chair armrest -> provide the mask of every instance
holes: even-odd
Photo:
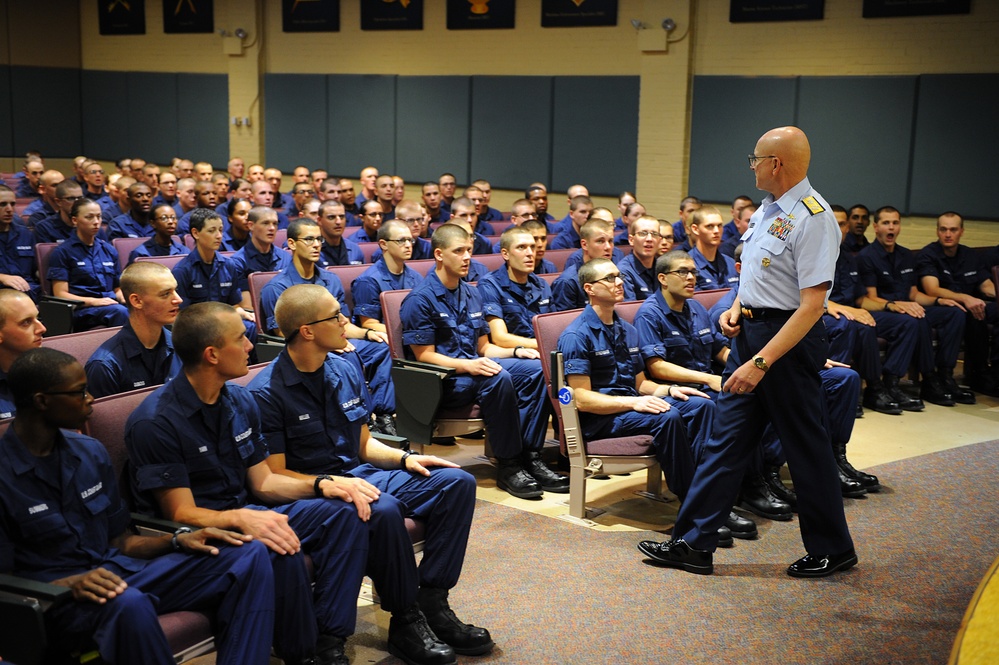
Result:
[[[47,302],[62,304],[71,306],[75,308],[82,306],[82,302],[77,300],[59,297],[51,295],[41,295],[40,300]]]
[[[141,530],[163,534],[172,534],[178,529],[187,525],[175,521],[154,517],[140,513],[133,512],[130,514],[133,525]]]
[[[258,342],[264,342],[276,344],[285,345],[286,343],[285,338],[269,334],[258,330]]]
[[[452,368],[424,362],[399,359],[393,359],[393,368],[409,369],[435,373],[441,375],[440,379],[449,378],[455,374],[456,370]]]
[[[72,600],[72,591],[67,587],[36,581],[8,574],[0,574],[0,590],[19,595],[33,598],[53,606],[57,606]]]
[[[378,440],[392,447],[402,450],[409,450],[410,446],[410,442],[408,437],[391,435],[380,433],[373,434]]]

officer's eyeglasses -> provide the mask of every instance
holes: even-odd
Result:
[[[412,245],[416,242],[413,238],[409,237],[410,238],[388,239],[386,241],[399,244],[401,246]]]
[[[41,394],[48,395],[60,395],[74,397],[78,397],[85,400],[88,393],[88,387],[85,383],[81,388],[75,390],[65,391],[46,391]]]
[[[634,234],[637,237],[641,239],[648,239],[650,238],[659,239],[662,237],[660,233],[652,231],[644,230],[643,231],[639,231]]]
[[[776,158],[776,155],[758,156],[752,154],[748,156],[749,166],[754,169],[759,160],[767,159]]]
[[[678,275],[682,279],[686,279],[690,276],[692,276],[696,279],[698,275],[698,271],[695,269],[683,268],[671,271],[667,271],[666,274],[674,274]]]

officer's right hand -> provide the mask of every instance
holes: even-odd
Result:
[[[112,298],[103,297],[105,298],[90,298],[88,303],[84,303],[88,306],[95,307],[100,307],[113,305],[118,304],[118,301]]]
[[[97,568],[86,573],[52,581],[53,584],[70,588],[76,601],[84,601],[103,604],[124,592],[128,585],[125,581],[112,572],[102,568]]]
[[[726,337],[733,338],[737,336],[741,329],[740,323],[741,315],[739,311],[730,309],[722,312],[719,318],[719,323],[722,332]]]
[[[0,284],[9,288],[24,292],[29,291],[31,287],[25,279],[19,275],[9,274],[0,275]]]
[[[465,372],[472,375],[493,376],[502,371],[502,367],[492,359],[483,357],[465,360],[464,363]]]
[[[279,554],[294,554],[301,550],[301,544],[297,535],[289,525],[287,516],[278,512],[243,509],[240,512],[240,530],[244,533],[251,535]]]

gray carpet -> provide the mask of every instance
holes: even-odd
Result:
[[[875,467],[886,488],[879,494],[845,503],[861,563],[855,569],[824,580],[795,580],[785,575],[785,566],[803,554],[796,522],[776,523],[760,520],[761,538],[716,553],[714,576],[704,577],[645,565],[634,544],[656,534],[649,532],[606,533],[480,501],[462,580],[451,596],[460,617],[491,629],[498,648],[487,658],[461,658],[462,662],[593,664],[598,663],[945,663],[967,603],[999,549],[997,502],[999,442],[986,442]],[[372,646],[384,639],[384,629],[362,621],[352,642]],[[365,648],[365,657],[354,662],[399,662],[389,657],[373,660]]]

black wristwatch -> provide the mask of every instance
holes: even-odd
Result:
[[[410,456],[414,454],[412,450],[406,450],[400,459],[400,468],[403,470],[407,470],[407,460]]]
[[[519,350],[525,348],[524,346],[515,346],[514,351],[513,349],[512,357],[515,359],[520,359],[520,357],[518,354]]]
[[[171,540],[171,544],[174,551],[180,551],[181,547],[178,541],[178,536],[182,534],[188,533],[192,533],[193,529],[189,527],[184,526],[177,529],[174,533]]]
[[[320,487],[321,480],[327,480],[334,481],[333,477],[327,474],[322,474],[317,476],[314,482],[314,494],[317,498],[321,498],[324,496]]]

